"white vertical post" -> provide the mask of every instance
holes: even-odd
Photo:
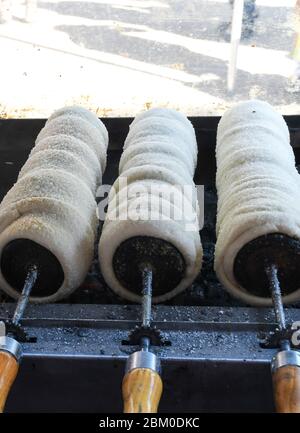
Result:
[[[37,8],[37,0],[26,0],[26,6],[25,17],[25,21],[28,23],[30,23],[34,21]]]
[[[231,37],[230,56],[228,65],[227,86],[229,92],[232,92],[234,88],[236,75],[237,63],[238,49],[241,37],[242,29],[243,16],[244,4],[244,0],[234,0],[232,19]]]

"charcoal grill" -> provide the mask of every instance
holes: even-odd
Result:
[[[156,348],[162,361],[164,386],[164,392],[159,412],[200,412],[204,411],[257,412],[274,412],[271,382],[270,361],[277,349],[269,347],[263,349],[260,338],[275,330],[275,317],[272,309],[250,307],[242,304],[228,295],[218,282],[213,271],[213,254],[215,239],[216,194],[214,186],[215,171],[215,146],[218,117],[194,117],[190,119],[195,127],[199,150],[199,159],[195,179],[196,184],[205,185],[205,226],[201,233],[204,250],[204,261],[202,271],[192,287],[166,304],[153,306],[154,323],[171,345]],[[23,343],[24,355],[20,372],[8,399],[6,407],[6,412],[122,412],[121,386],[126,359],[134,349],[126,344],[128,333],[138,321],[140,310],[138,306],[126,303],[109,290],[100,274],[96,257],[85,283],[65,301],[51,305],[29,305],[22,322],[31,342]],[[45,120],[35,119],[2,119],[0,123],[0,195],[1,199],[16,179],[20,169],[25,162],[40,129],[44,126]],[[110,135],[110,143],[108,151],[108,164],[102,183],[111,184],[117,176],[122,147],[132,119],[128,118],[103,119]],[[300,116],[286,116],[286,120],[289,127],[297,164],[300,164]],[[5,320],[12,316],[15,305],[6,295],[1,294],[0,319]],[[300,304],[287,308],[287,321],[291,323],[300,319]],[[101,390],[105,390],[105,399],[101,398]]]

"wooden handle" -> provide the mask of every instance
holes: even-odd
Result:
[[[282,413],[300,413],[300,367],[289,365],[278,368],[273,374],[273,383],[275,404],[277,412]]]
[[[162,381],[158,373],[148,368],[137,368],[130,371],[125,375],[122,386],[124,403],[124,413],[157,413],[158,407],[162,393],[163,386]]]
[[[14,356],[7,352],[2,351],[0,354],[0,413],[2,413],[6,402],[7,397],[10,391],[12,384],[13,384],[18,372],[19,365]]]

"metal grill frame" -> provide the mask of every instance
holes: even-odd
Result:
[[[37,337],[37,342],[23,344],[24,355],[19,374],[7,403],[6,411],[11,412],[115,412],[122,410],[121,383],[127,356],[135,348],[122,345],[130,330],[137,322],[140,309],[134,305],[105,305],[60,303],[51,305],[29,305],[22,323],[28,333]],[[262,349],[259,344],[258,333],[272,331],[275,327],[273,310],[258,308],[202,306],[175,306],[159,305],[154,307],[154,323],[172,343],[171,347],[156,348],[162,359],[163,377],[165,386],[160,412],[216,412],[274,412],[272,397],[270,363],[275,349]],[[0,123],[0,199],[14,182],[20,169],[25,162],[36,137],[46,121],[41,119],[2,119]],[[210,186],[214,184],[216,130],[219,117],[194,117],[190,119],[195,127],[199,149],[199,158],[195,182]],[[128,118],[103,119],[110,133],[110,144],[108,154],[108,165],[103,182],[110,183],[116,176],[121,149],[132,119]],[[297,163],[300,164],[300,116],[286,116]],[[13,303],[0,304],[0,320],[10,318],[14,307]],[[300,319],[300,311],[296,308],[288,308],[287,319],[290,323]]]

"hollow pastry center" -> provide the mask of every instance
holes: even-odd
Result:
[[[268,264],[274,264],[277,266],[282,295],[287,295],[300,288],[300,241],[283,234],[275,233],[261,236],[244,245],[236,256],[234,264],[234,276],[242,287],[252,294],[261,297],[270,297],[270,291],[267,277],[265,269]]]
[[[120,244],[115,253],[113,259],[113,267],[116,277],[124,287],[140,295],[142,286],[142,278],[141,267],[145,264],[151,265],[153,272],[153,295],[155,296],[163,294],[170,291],[176,287],[184,277],[186,266],[185,261],[182,255],[174,245],[162,239],[148,236],[137,236],[128,239]]]
[[[52,295],[58,291],[64,281],[64,273],[61,264],[53,253],[46,248],[31,240],[27,239],[15,239],[7,244],[2,251],[1,260],[1,270],[4,277],[8,284],[20,292],[22,291],[27,274],[32,265],[36,265],[38,270],[38,277],[30,296],[48,296]]]

